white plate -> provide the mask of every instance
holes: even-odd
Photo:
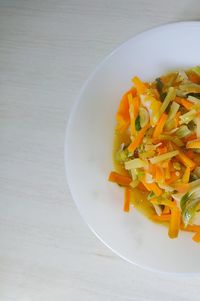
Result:
[[[109,172],[113,169],[112,158],[113,137],[115,122],[115,114],[122,94],[131,87],[131,79],[135,74],[144,80],[150,80],[170,70],[186,68],[200,64],[200,22],[182,22],[162,26],[149,30],[130,39],[115,50],[99,65],[84,85],[72,111],[67,128],[65,154],[66,172],[70,191],[83,217],[94,233],[110,248],[116,253],[128,261],[142,267],[154,270],[177,273],[195,273],[200,272],[200,245],[192,241],[190,233],[181,233],[178,239],[170,240],[167,234],[167,228],[152,223],[134,209],[128,214],[122,211],[123,201],[123,190],[107,181]]]

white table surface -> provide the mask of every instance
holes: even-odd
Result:
[[[199,289],[200,276],[190,277],[179,277],[148,272],[127,263],[115,255],[100,242],[90,231],[81,218],[69,193],[65,178],[63,152],[65,129],[71,107],[84,81],[99,62],[115,47],[135,34],[151,27],[167,22],[185,20],[197,20],[200,15],[200,0],[164,1],[160,0],[100,0],[0,0],[0,167],[0,301],[80,301],[114,300],[155,301],[200,300]]]

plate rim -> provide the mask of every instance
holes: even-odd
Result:
[[[68,142],[71,130],[71,125],[77,109],[81,100],[82,95],[86,89],[88,85],[97,72],[101,69],[106,62],[127,43],[136,38],[145,34],[148,34],[154,31],[164,28],[177,26],[194,25],[200,26],[200,21],[196,20],[190,20],[188,21],[182,21],[168,22],[158,25],[153,26],[145,30],[139,32],[129,38],[121,43],[110,52],[97,64],[93,70],[85,80],[82,85],[79,92],[74,101],[71,107],[69,112],[68,119],[65,131],[64,146],[64,158],[65,174],[66,180],[71,197],[77,208],[81,217],[84,222],[95,236],[108,248],[115,254],[122,259],[128,263],[130,263],[136,267],[147,271],[163,275],[175,276],[176,275],[181,277],[190,275],[191,276],[195,276],[200,275],[200,271],[198,272],[175,272],[165,271],[161,269],[149,267],[133,261],[124,256],[114,249],[106,242],[103,239],[95,230],[92,225],[88,222],[81,209],[78,202],[74,196],[70,184],[70,177],[67,166],[68,166]]]

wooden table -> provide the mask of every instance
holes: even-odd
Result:
[[[197,0],[168,1],[144,0],[98,0],[33,0],[0,0],[0,158],[1,162],[0,175],[0,301],[95,301],[126,300],[143,301],[150,300],[155,301],[200,300],[199,291],[200,277],[182,277],[153,273],[136,267],[127,263],[115,255],[100,242],[90,231],[81,218],[69,193],[65,177],[63,153],[65,130],[70,110],[83,83],[95,66],[111,51],[123,41],[144,30],[163,23],[182,20],[195,20],[199,18],[200,6]]]

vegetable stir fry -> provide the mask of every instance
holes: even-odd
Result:
[[[140,203],[141,208],[144,203],[150,210],[148,216],[151,220],[168,226],[168,234],[170,238],[174,238],[178,236],[180,230],[194,232],[193,240],[200,243],[200,225],[195,224],[195,219],[200,209],[200,65],[191,69],[184,71],[175,72],[156,78],[153,82],[149,83],[144,82],[136,76],[132,79],[133,85],[130,90],[123,95],[116,116],[117,121],[115,135],[120,143],[118,143],[118,148],[114,150],[114,157],[116,164],[116,170],[111,172],[109,176],[109,181],[116,183],[124,188],[124,211],[128,212],[132,204]],[[140,191],[139,195],[135,192]]]

